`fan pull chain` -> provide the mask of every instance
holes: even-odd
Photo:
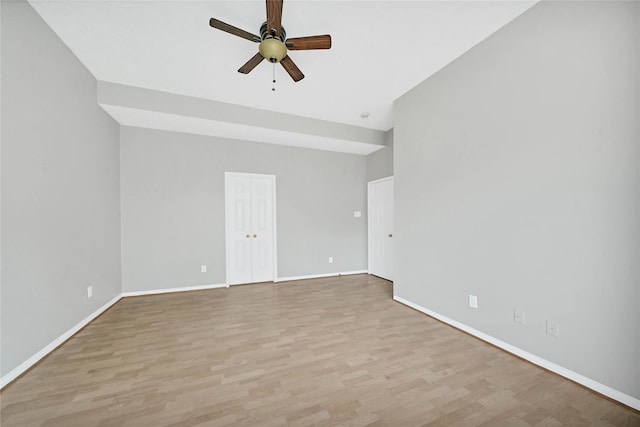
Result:
[[[275,77],[275,63],[273,63],[273,77],[272,81],[273,85],[272,87],[272,91],[274,91],[276,90],[275,85],[276,82]]]

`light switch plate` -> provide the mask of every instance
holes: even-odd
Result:
[[[469,306],[472,308],[478,308],[478,303],[477,296],[469,294]]]

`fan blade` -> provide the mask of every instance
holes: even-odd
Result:
[[[257,43],[261,43],[261,38],[258,36],[218,20],[214,18],[210,18],[210,26],[223,31],[246,39]]]
[[[285,56],[280,62],[283,67],[295,82],[297,82],[303,79],[304,75],[291,59],[289,56]]]
[[[283,0],[266,0],[267,27],[268,32],[272,35],[271,30],[275,31],[275,37],[280,38],[281,26],[282,11],[283,5]]]
[[[287,39],[285,43],[286,47],[290,50],[300,50],[323,49],[331,49],[331,35],[316,35],[318,36],[313,36],[294,38]]]
[[[245,74],[247,74],[253,70],[264,58],[260,53],[257,53],[239,69],[238,68],[238,72]]]

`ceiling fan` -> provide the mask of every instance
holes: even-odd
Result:
[[[320,35],[286,39],[285,29],[281,25],[283,0],[266,0],[266,15],[267,19],[260,28],[260,37],[214,18],[210,18],[210,26],[215,28],[259,44],[259,52],[246,62],[237,72],[248,74],[265,58],[270,62],[275,64],[279,62],[295,82],[302,80],[305,76],[287,54],[287,50],[331,49],[331,35]]]

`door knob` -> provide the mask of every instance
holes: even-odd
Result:
[[[253,234],[253,237],[256,238],[257,238],[257,234]]]
[[[246,238],[250,238],[251,237],[249,233],[248,235],[247,233]]]

